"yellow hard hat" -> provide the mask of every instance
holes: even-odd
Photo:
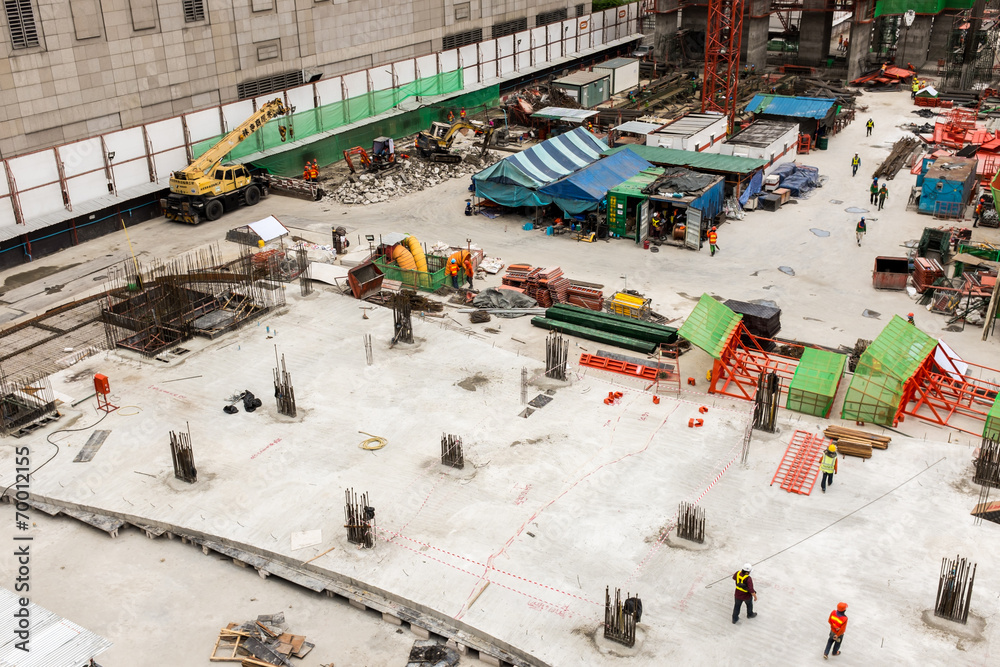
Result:
[[[837,449],[836,445],[832,444],[830,446],[829,444],[828,450],[829,452],[836,453]]]

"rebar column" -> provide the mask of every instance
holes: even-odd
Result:
[[[610,589],[606,586],[605,620],[604,625],[604,638],[631,647],[635,646],[636,632],[636,625],[638,618],[641,614],[641,602],[637,596],[633,597],[626,594],[627,599],[624,604],[621,598],[620,589],[616,588],[613,602],[610,593]],[[627,604],[630,609],[625,609]]]
[[[374,507],[370,506],[367,493],[362,494],[359,499],[353,489],[349,489],[344,492],[346,497],[345,512],[348,541],[362,548],[373,548],[376,540],[375,513]]]
[[[401,293],[396,293],[392,298],[391,302],[394,313],[394,331],[393,342],[413,343],[413,337],[411,313],[411,303],[408,295]]]
[[[276,361],[276,366],[273,370],[274,388],[275,396],[279,413],[291,417],[296,417],[296,404],[295,397],[290,375],[286,368],[284,355],[282,354],[279,362],[277,349],[275,345]]]
[[[566,380],[566,366],[569,346],[568,341],[558,332],[553,331],[546,337],[546,368],[545,375],[550,378],[560,380]]]
[[[705,511],[701,508],[686,502],[681,502],[678,510],[677,531],[678,538],[689,540],[698,543],[704,543],[705,523]]]
[[[754,399],[754,409],[753,420],[754,428],[771,433],[775,432],[777,412],[780,400],[780,392],[781,384],[777,374],[773,372],[767,373],[761,372],[758,378],[757,389]]]
[[[170,431],[170,445],[175,477],[191,484],[197,481],[197,471],[195,466],[189,424],[187,424],[187,432],[176,432]]]
[[[442,434],[441,441],[441,458],[442,464],[461,469],[464,468],[464,450],[461,437],[448,434]]]
[[[957,556],[954,561],[943,557],[935,608],[935,615],[964,624],[967,622],[976,569],[976,563],[970,563],[964,558]]]

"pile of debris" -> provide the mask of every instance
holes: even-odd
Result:
[[[499,160],[499,155],[492,151],[487,151],[485,155],[480,155],[481,147],[471,147],[461,163],[454,164],[436,163],[415,159],[401,161],[401,168],[382,174],[361,174],[346,181],[338,188],[327,195],[327,199],[332,199],[343,204],[359,204],[363,205],[382,202],[431,187],[452,178],[468,176],[474,174]]]
[[[256,621],[248,621],[241,624],[230,623],[220,631],[218,640],[210,657],[210,661],[226,661],[239,662],[245,666],[263,667],[278,666],[288,666],[290,657],[303,658],[316,646],[306,641],[305,636],[291,634],[286,631],[283,611],[276,614],[258,616]]]

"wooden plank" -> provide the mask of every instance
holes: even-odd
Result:
[[[95,430],[73,460],[73,462],[88,462],[92,460],[111,432],[110,430]]]

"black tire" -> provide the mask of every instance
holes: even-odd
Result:
[[[208,202],[204,209],[205,218],[210,221],[218,220],[224,214],[224,206],[219,200],[215,199]]]
[[[261,196],[260,188],[256,185],[249,185],[244,193],[245,203],[249,206],[253,206],[260,202]]]

